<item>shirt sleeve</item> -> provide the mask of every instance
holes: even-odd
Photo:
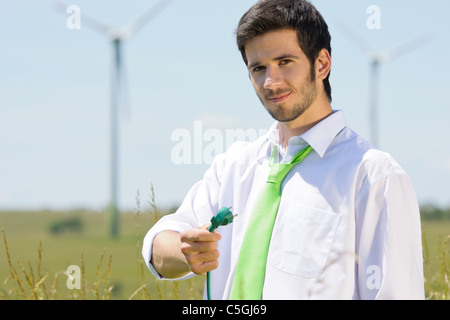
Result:
[[[217,212],[221,181],[221,177],[224,165],[224,155],[222,154],[216,157],[211,166],[205,173],[203,179],[195,184],[188,192],[181,205],[175,213],[162,217],[147,233],[143,241],[142,255],[147,266],[152,274],[159,279],[165,279],[155,269],[151,262],[153,241],[158,234],[164,231],[175,231],[181,233],[186,230],[196,228],[208,223],[211,219],[213,212]],[[191,273],[182,278],[170,280],[177,280],[186,279],[194,275]]]
[[[424,299],[424,286],[420,213],[413,185],[408,176],[403,172],[394,172],[379,179],[371,185],[361,197],[357,214],[360,220],[358,224],[357,237],[357,283],[360,299]]]

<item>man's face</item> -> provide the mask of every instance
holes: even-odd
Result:
[[[298,43],[296,30],[279,30],[269,32],[251,39],[245,46],[245,51],[248,63],[248,68],[251,81],[259,98],[272,117],[281,122],[289,122],[295,120],[306,111],[316,98],[317,94],[315,79],[311,79],[310,62]]]

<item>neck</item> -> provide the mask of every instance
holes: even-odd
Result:
[[[306,132],[313,127],[318,123],[327,117],[332,114],[332,109],[327,99],[326,103],[318,104],[312,104],[304,113],[294,120],[289,122],[279,122],[278,126],[279,134],[280,144],[286,148],[291,137],[301,135]]]

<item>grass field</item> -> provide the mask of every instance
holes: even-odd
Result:
[[[112,240],[108,235],[108,220],[105,214],[80,211],[62,212],[47,212],[0,212],[0,228],[4,229],[10,258],[8,259],[6,249],[2,239],[0,249],[0,299],[15,299],[34,298],[33,291],[39,280],[49,274],[43,282],[45,288],[40,286],[41,298],[68,299],[74,298],[79,299],[129,299],[202,299],[204,278],[199,277],[186,281],[175,282],[159,281],[154,278],[143,263],[141,255],[142,240],[145,234],[156,218],[149,214],[124,213],[120,215],[120,237]],[[68,277],[64,273],[70,265],[78,265],[83,272],[85,280],[83,284],[84,290],[69,290],[66,285]],[[75,219],[82,222],[82,230],[53,234],[50,228],[56,224]],[[8,260],[16,271],[19,280],[14,280]],[[21,293],[19,282],[25,294]],[[41,243],[42,252],[38,253]]]
[[[189,299],[201,299],[205,277],[196,277],[186,281],[158,281],[148,271],[142,261],[141,252],[142,239],[149,228],[158,218],[151,213],[133,212],[120,215],[120,237],[115,240],[108,238],[108,222],[105,214],[73,210],[69,212],[0,212],[0,228],[3,228],[7,243],[7,249],[1,238],[0,253],[0,299]],[[427,299],[450,299],[448,274],[450,265],[450,245],[445,241],[450,234],[450,220],[429,222],[423,221],[424,267],[426,293]],[[64,273],[70,265],[78,265],[82,273],[82,289],[68,290],[66,283],[68,276]],[[55,233],[54,225],[62,225],[69,221],[78,221],[78,228],[71,232]]]

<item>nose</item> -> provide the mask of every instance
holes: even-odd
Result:
[[[281,73],[279,69],[275,67],[267,67],[266,72],[264,84],[264,89],[273,89],[283,83],[283,79]]]

